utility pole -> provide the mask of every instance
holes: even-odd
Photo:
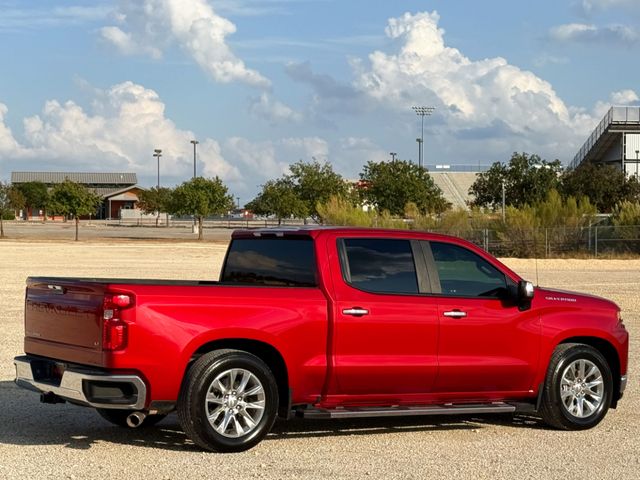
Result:
[[[194,139],[189,142],[193,144],[193,177],[195,180],[196,176],[196,157],[197,159],[196,152],[196,147],[199,143],[198,141]]]
[[[160,158],[162,155],[162,150],[160,149],[154,149],[154,153],[153,156],[157,158],[157,187],[159,190],[160,184]]]
[[[392,159],[392,161],[395,161],[397,154],[396,152],[390,152],[390,155]]]
[[[419,166],[423,167],[423,154],[424,132],[424,116],[430,116],[435,111],[435,107],[425,106],[413,106],[412,108],[421,119],[421,135],[419,141],[417,139],[419,146]]]

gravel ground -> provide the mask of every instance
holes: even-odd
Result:
[[[150,430],[125,430],[108,424],[90,409],[64,405],[40,405],[37,395],[14,387],[12,357],[22,352],[24,279],[29,275],[102,276],[190,279],[216,279],[226,246],[222,243],[99,242],[31,242],[10,240],[0,242],[0,477],[4,479],[57,478],[142,478],[173,479],[186,478],[359,479],[492,478],[637,479],[640,475],[639,406],[638,386],[634,375],[640,360],[636,339],[640,326],[638,286],[640,282],[640,260],[538,260],[540,284],[586,292],[611,298],[622,306],[626,324],[632,336],[629,387],[617,410],[611,412],[597,428],[582,432],[562,432],[546,429],[536,418],[520,415],[498,415],[483,417],[438,417],[337,421],[306,421],[278,422],[267,439],[248,453],[221,455],[199,451],[184,436],[174,414]],[[534,261],[506,259],[505,263],[527,278],[535,279]]]

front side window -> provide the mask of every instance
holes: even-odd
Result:
[[[221,277],[221,282],[229,284],[247,284],[269,286],[280,286],[313,287],[317,285],[316,276],[316,266],[314,250],[314,241],[310,238],[299,239],[277,238],[265,238],[245,239],[241,238],[232,240]]]
[[[418,285],[415,265],[410,241],[406,240],[384,239],[370,239],[352,238],[343,240],[345,260],[342,265],[344,277],[350,285],[361,290],[376,293],[395,293],[418,294]]]
[[[506,293],[507,289],[505,275],[483,258],[465,248],[452,244],[437,242],[429,242],[440,281],[442,295],[472,297],[498,297]]]

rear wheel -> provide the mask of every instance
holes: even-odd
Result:
[[[234,452],[246,450],[259,443],[270,430],[277,414],[278,402],[277,384],[269,367],[259,358],[249,353],[236,350],[220,350],[206,354],[199,358],[189,370],[183,384],[177,408],[180,424],[189,438],[196,444],[204,449],[222,452]]]
[[[130,410],[112,409],[107,409],[97,408],[97,413],[103,418],[113,424],[127,428],[140,428],[153,426],[165,418],[166,414],[151,415],[147,415],[141,423],[141,424],[135,427],[132,427],[127,424],[127,417],[135,411]]]
[[[578,430],[591,428],[598,424],[606,414],[612,401],[613,384],[611,370],[606,360],[599,351],[590,346],[582,344],[561,344],[556,349],[551,359],[544,388],[541,412],[544,421],[554,427],[566,430]]]

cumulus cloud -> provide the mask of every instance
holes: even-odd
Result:
[[[611,102],[616,105],[628,105],[636,103],[640,100],[636,92],[630,89],[620,91],[611,93]]]
[[[155,58],[159,57],[164,49],[173,43],[179,44],[208,75],[217,82],[226,83],[238,81],[257,87],[266,88],[270,87],[270,81],[255,70],[249,68],[230,50],[225,38],[236,31],[236,27],[232,22],[216,13],[206,0],[193,0],[186,2],[179,0],[121,0],[120,5],[114,17],[120,25],[103,27],[100,32],[104,40],[113,45],[123,54],[148,54]]]
[[[283,103],[273,98],[273,96],[265,92],[264,92],[258,97],[252,99],[249,108],[250,113],[258,117],[263,119],[272,124],[276,124],[284,122],[291,122],[296,123],[302,121],[302,115]]]
[[[89,112],[71,100],[63,103],[56,100],[47,101],[40,114],[24,119],[24,142],[18,143],[4,122],[5,106],[0,103],[0,161],[13,170],[33,169],[82,171],[134,171],[144,176],[153,178],[156,170],[156,163],[152,157],[153,149],[160,148],[164,151],[161,160],[161,177],[172,179],[175,184],[191,177],[192,167],[192,152],[189,141],[195,137],[191,131],[179,129],[165,114],[165,105],[154,91],[130,82],[124,82],[101,92],[95,98]],[[202,139],[198,147],[199,171],[206,176],[219,176],[229,182],[242,183],[242,177],[238,169],[223,158],[220,146],[215,139]]]
[[[556,26],[551,28],[549,32],[549,38],[557,42],[566,43],[570,42],[577,43],[616,44],[631,46],[640,43],[640,33],[634,28],[623,25],[611,25],[600,27],[592,24],[576,23],[570,23]]]
[[[565,104],[549,83],[529,71],[522,70],[499,57],[474,60],[446,44],[444,31],[439,25],[440,16],[436,11],[413,14],[407,13],[400,17],[389,19],[386,35],[398,46],[396,52],[373,51],[366,60],[356,59],[351,62],[355,72],[354,86],[369,98],[393,112],[408,112],[412,105],[432,105],[438,108],[430,122],[432,130],[436,130],[442,151],[448,155],[476,155],[480,147],[484,153],[524,150],[569,158],[598,120],[594,111],[570,107]],[[455,142],[461,138],[468,142]]]

